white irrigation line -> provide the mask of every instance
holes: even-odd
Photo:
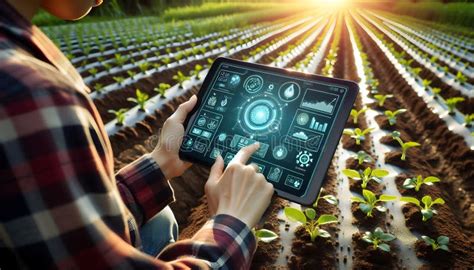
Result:
[[[414,38],[409,34],[404,32],[402,29],[415,35],[417,35],[412,32],[416,32],[407,27],[389,20],[385,18],[374,13],[370,12],[373,16],[377,17],[384,22],[383,23],[392,30],[425,52],[435,56],[453,68],[464,73],[466,75],[471,78],[474,78],[474,71],[466,69],[465,66],[460,63],[449,57],[444,56],[441,50],[435,50],[427,46],[418,40]],[[447,48],[446,51],[453,51],[453,48]]]
[[[235,48],[231,48],[228,52],[226,47],[217,48],[211,51],[206,52],[204,55],[194,56],[175,62],[171,63],[166,66],[161,66],[161,67],[148,70],[145,74],[142,73],[138,74],[132,78],[126,78],[121,84],[115,83],[109,85],[103,88],[103,89],[100,93],[96,92],[92,92],[89,96],[93,99],[99,98],[108,93],[119,90],[126,86],[134,83],[138,81],[143,78],[149,77],[150,74],[157,73],[179,66],[184,65],[192,61],[204,59],[211,56],[215,56],[225,52],[229,55],[244,48],[248,48],[249,44],[254,44],[254,40],[242,45],[239,45]],[[310,19],[308,18],[301,20],[274,31],[266,34],[255,40],[263,40],[269,37],[280,33],[292,28],[297,25],[304,23]],[[245,39],[249,37],[255,36],[263,32],[267,32],[267,29],[261,29],[253,33],[247,33],[241,38]]]
[[[402,212],[402,204],[399,200],[386,204],[393,217],[391,230],[396,236],[398,245],[399,257],[407,268],[418,269],[422,264],[416,255],[414,248],[414,244],[418,239],[410,231],[406,226],[404,214]],[[367,123],[369,128],[373,128],[371,135],[373,143],[373,153],[377,156],[376,161],[376,166],[385,169],[389,171],[389,175],[383,178],[386,188],[387,194],[396,196],[400,199],[401,195],[398,190],[394,178],[403,171],[399,168],[385,163],[385,158],[384,154],[391,151],[388,147],[380,143],[380,139],[384,136],[389,134],[385,131],[381,130],[374,120],[379,113],[370,108],[365,112]],[[351,43],[353,48],[355,62],[357,73],[360,79],[359,85],[362,104],[367,105],[375,101],[369,97],[368,86],[360,51],[356,44],[354,34],[348,26]]]
[[[117,73],[136,68],[142,63],[153,61],[158,61],[167,57],[171,59],[184,51],[190,51],[194,48],[205,48],[209,47],[211,43],[215,44],[227,41],[236,38],[240,36],[244,36],[250,33],[259,34],[263,28],[265,32],[268,29],[261,27],[254,27],[256,28],[249,29],[226,36],[218,38],[217,40],[211,40],[201,44],[192,48],[188,48],[179,52],[173,52],[165,55],[155,56],[150,57],[133,63],[129,63],[122,66],[118,66],[113,68],[109,70],[104,70],[100,72],[94,76],[91,75],[84,78],[85,83],[88,84],[105,76],[109,76]],[[97,67],[103,65],[103,63],[108,63],[116,61],[112,58],[100,63],[101,62],[96,62],[88,65],[79,70],[82,71],[93,67]],[[147,49],[147,50],[135,52],[126,57],[134,57],[145,54],[149,53],[152,51]],[[159,47],[153,51],[169,48],[169,45]],[[171,45],[174,47],[184,45],[184,42],[179,45]],[[215,36],[219,35],[217,32]]]
[[[372,24],[383,33],[391,39],[410,55],[414,59],[424,66],[427,69],[433,72],[438,77],[446,84],[461,92],[461,93],[469,98],[474,97],[474,85],[467,83],[463,85],[459,84],[455,79],[455,76],[449,73],[446,75],[441,71],[439,70],[428,61],[419,55],[417,52],[410,48],[402,41],[397,37],[379,25],[374,21],[364,14],[359,12],[359,14]]]
[[[432,27],[430,27],[418,24],[414,24],[421,29],[423,29],[416,32],[420,32],[419,33],[424,31],[432,33],[429,35],[435,36],[449,43],[453,43],[463,48],[470,50],[474,50],[474,45],[473,43],[474,39],[468,37],[464,37],[470,40],[469,41],[463,40],[442,31],[435,29]]]
[[[445,42],[441,42],[438,40],[434,38],[430,38],[423,34],[419,33],[404,25],[386,18],[371,11],[367,11],[369,13],[383,21],[387,23],[395,26],[405,31],[415,35],[422,39],[439,47],[443,49],[469,61],[472,62],[474,61],[474,54],[470,53],[465,54],[461,52],[456,50],[452,47],[446,45]]]
[[[162,98],[160,95],[156,95],[146,102],[145,107],[145,112],[140,111],[138,105],[127,111],[123,126],[118,126],[116,118],[105,125],[107,133],[110,137],[122,129],[127,126],[131,127],[136,125],[136,124],[144,119],[147,115],[152,114],[158,109],[174,98],[183,94],[189,91],[194,87],[202,84],[204,78],[208,71],[208,68],[200,73],[200,79],[196,79],[196,77],[192,75],[191,79],[183,83],[183,89],[180,90],[178,84],[175,85],[166,91],[166,98]],[[226,52],[222,52],[221,56],[231,55],[237,52],[254,46],[263,40],[292,28],[311,19],[311,17],[309,17],[291,24],[275,31],[262,36],[238,48],[232,49]]]
[[[428,108],[432,110],[432,112],[437,114],[446,124],[449,130],[463,137],[468,147],[472,150],[474,150],[474,138],[471,134],[473,128],[469,129],[462,124],[463,116],[458,110],[455,110],[455,116],[453,117],[449,115],[445,105],[439,103],[425,90],[421,83],[414,78],[413,75],[406,71],[402,65],[398,62],[396,58],[384,44],[376,36],[376,35],[354,16],[353,16],[355,20],[384,53],[389,60],[395,67],[405,80],[412,88],[425,102]],[[437,98],[441,100],[441,97]]]

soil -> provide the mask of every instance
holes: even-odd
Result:
[[[395,130],[393,126],[391,125],[390,124],[388,118],[384,115],[377,115],[375,118],[375,120],[381,129],[383,129],[389,131],[393,131]]]
[[[353,263],[353,269],[379,269],[383,270],[388,269],[396,269],[397,264],[396,253],[392,252],[385,252],[378,249],[374,250],[372,245],[362,240],[363,233],[360,232],[353,235],[353,244],[354,248]],[[393,249],[393,245],[391,245],[391,249]]]

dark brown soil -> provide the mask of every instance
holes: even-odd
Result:
[[[357,171],[367,169],[365,168],[370,167],[373,169],[375,166],[375,165],[372,161],[371,163],[363,162],[363,163],[359,165],[359,163],[357,159],[352,157],[346,160],[346,168],[350,169],[357,170]]]
[[[392,252],[385,252],[378,249],[374,250],[372,246],[368,243],[362,240],[363,233],[355,233],[353,236],[353,244],[354,248],[353,263],[353,269],[378,269],[382,270],[389,269],[397,269],[396,258],[396,253]]]
[[[387,130],[389,131],[393,131],[394,129],[394,127],[390,125],[390,124],[387,117],[384,115],[377,115],[375,118],[375,120],[381,129]]]

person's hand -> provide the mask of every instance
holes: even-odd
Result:
[[[223,173],[224,162],[221,156],[219,155],[211,169],[209,178],[205,186],[205,190],[208,202],[208,207],[211,215],[226,214],[237,218],[246,224],[249,228],[253,228],[258,222],[264,213],[270,202],[274,192],[273,185],[267,182],[263,174],[258,173],[258,168],[255,164],[245,165],[252,154],[259,148],[259,144],[253,144],[243,148],[237,153]]]
[[[160,167],[165,177],[168,179],[182,175],[183,172],[191,166],[191,163],[182,161],[179,157],[179,151],[184,135],[184,128],[183,124],[188,114],[194,107],[196,104],[197,98],[194,94],[189,100],[179,105],[178,109],[166,120],[162,128],[158,144],[157,145],[151,154]]]

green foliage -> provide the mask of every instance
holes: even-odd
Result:
[[[146,61],[141,63],[138,66],[141,72],[144,73],[149,69],[150,65],[150,63]]]
[[[181,88],[183,88],[183,84],[185,81],[190,79],[190,77],[185,75],[180,71],[178,71],[177,74],[176,73],[173,77],[173,81],[174,80],[178,83]]]
[[[355,180],[362,181],[361,186],[364,190],[366,188],[368,183],[372,180],[378,183],[379,184],[383,181],[380,179],[388,175],[390,173],[386,170],[382,169],[373,169],[373,170],[369,167],[367,167],[363,172],[362,170],[358,171],[350,169],[346,169],[342,170],[342,173],[348,177]]]
[[[137,74],[135,71],[131,70],[127,70],[127,74],[132,78]]]
[[[145,106],[146,102],[149,98],[149,95],[143,92],[138,89],[136,89],[136,96],[135,98],[131,97],[127,98],[128,101],[135,103],[138,105],[139,105],[139,109],[142,111],[145,111]]]
[[[94,88],[97,93],[101,93],[104,87],[104,85],[100,83],[95,83],[94,86]]]
[[[434,99],[437,99],[440,94],[442,90],[442,89],[437,87],[433,87],[432,90],[434,95]]]
[[[98,71],[98,69],[94,68],[92,68],[88,70],[89,74],[93,75],[91,76],[94,77],[97,75]]]
[[[160,83],[158,88],[157,86],[156,88],[155,86],[154,91],[159,93],[161,97],[163,97],[164,99],[167,90],[171,87],[169,84],[164,83]]]
[[[363,113],[369,109],[367,107],[363,107],[361,110],[357,111],[356,109],[352,109],[350,113],[350,114],[353,118],[353,123],[356,124],[358,123],[358,117]]]
[[[410,142],[412,141],[407,142],[403,142],[401,138],[400,139],[400,134],[398,131],[394,131],[393,133],[392,131],[392,138],[397,141],[398,141],[402,149],[402,153],[401,160],[403,160],[403,162],[406,158],[406,153],[409,148],[416,147],[420,146],[420,144],[416,142]]]
[[[344,129],[343,134],[348,135],[352,138],[356,140],[356,144],[359,145],[360,145],[362,140],[365,140],[365,135],[369,134],[373,129],[374,128],[368,128],[364,130],[359,129],[361,128],[357,128],[353,130],[349,129]]]
[[[439,249],[449,252],[450,251],[448,247],[449,241],[449,237],[443,235],[439,236],[436,240],[424,235],[421,237],[427,245],[431,246],[433,251],[435,251]]]
[[[464,118],[465,126],[467,127],[471,127],[472,125],[473,120],[474,122],[474,113],[472,114],[466,114]]]
[[[379,107],[383,107],[384,105],[384,101],[385,103],[386,99],[391,98],[394,96],[390,94],[389,95],[385,95],[377,94],[378,95],[374,95],[374,98],[378,101],[378,105]]]
[[[386,110],[384,113],[388,120],[390,125],[392,126],[396,124],[396,118],[398,114],[408,111],[405,109],[399,109],[395,111]]]
[[[192,75],[196,76],[196,77],[199,81],[200,77],[200,72],[203,70],[203,66],[198,64],[196,64],[194,68],[191,72],[191,76],[194,76]]]
[[[260,229],[258,230],[254,230],[254,234],[258,241],[261,241],[265,243],[269,243],[278,238],[278,235],[274,232],[270,230],[266,229]]]
[[[368,154],[365,151],[361,150],[354,155],[354,158],[358,159],[358,164],[360,165],[364,163],[362,162],[372,162],[373,160],[373,158]]]
[[[392,234],[383,232],[383,230],[379,227],[378,227],[372,232],[368,231],[363,235],[362,240],[368,243],[372,244],[374,250],[378,248],[379,249],[386,252],[390,252],[390,248],[389,244],[386,243],[392,241],[397,238]]]
[[[124,108],[117,110],[108,110],[108,112],[114,114],[117,120],[116,125],[120,125],[119,126],[123,125],[125,118],[127,110]]]
[[[325,238],[332,236],[325,230],[320,228],[320,226],[337,222],[337,218],[333,215],[321,215],[316,221],[316,211],[312,208],[307,208],[304,212],[298,209],[290,207],[285,207],[284,212],[285,216],[291,221],[301,223],[310,237],[312,242],[319,236]]]
[[[124,77],[120,76],[114,76],[113,79],[115,81],[120,85],[122,84],[125,79]]]
[[[416,176],[418,177],[406,178],[403,184],[403,188],[408,189],[415,189],[415,191],[419,191],[420,188],[423,184],[431,186],[432,185],[437,182],[438,182],[442,181],[438,178],[433,176],[429,176],[425,178],[424,178],[420,175]]]
[[[351,200],[354,203],[359,203],[359,209],[367,215],[367,217],[373,217],[372,212],[374,208],[379,211],[381,212],[385,212],[387,210],[385,206],[381,205],[377,205],[378,203],[392,201],[396,200],[397,197],[395,196],[383,194],[379,196],[379,199],[373,192],[369,191],[371,190],[363,189],[363,198],[359,197],[352,197]]]
[[[432,207],[438,204],[442,205],[446,203],[445,202],[442,198],[437,198],[433,201],[431,197],[432,196],[427,195],[422,198],[421,203],[422,201],[423,205],[422,207],[421,204],[419,200],[413,197],[401,197],[400,199],[401,201],[414,204],[420,208],[422,216],[422,220],[425,221],[432,218],[433,214],[437,214],[437,211]]]
[[[455,109],[457,104],[464,101],[466,99],[463,97],[453,97],[446,100],[445,103],[448,108],[448,110],[450,114],[454,114],[454,109]]]

